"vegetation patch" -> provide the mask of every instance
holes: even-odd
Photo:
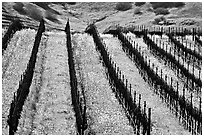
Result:
[[[53,9],[48,6],[50,3],[48,2],[31,2],[38,6],[46,10],[48,10],[55,14],[61,15],[59,12]]]
[[[141,6],[145,4],[147,2],[135,2],[135,6]]]
[[[116,5],[116,10],[123,11],[124,11],[128,10],[132,8],[132,3],[130,2],[118,2]]]
[[[138,6],[136,9],[135,7],[134,14],[142,14],[141,10]]]
[[[195,25],[197,22],[194,20],[190,19],[186,19],[184,20],[179,24],[182,25],[188,25],[186,26]]]
[[[149,2],[151,3],[153,8],[155,9],[160,8],[167,8],[180,7],[184,6],[186,4],[183,2]]]
[[[26,12],[23,7],[24,7],[24,4],[20,2],[16,2],[14,6],[13,4],[14,11],[15,10],[19,13],[25,15],[26,13]]]
[[[163,21],[164,23],[166,20],[167,19],[163,16],[162,16],[155,18],[153,22],[153,24],[160,24],[158,23]]]
[[[154,10],[154,13],[157,15],[166,15],[170,13],[168,10],[169,9],[162,8],[158,8]]]
[[[51,21],[55,23],[60,23],[60,22],[56,17],[56,15],[48,11],[46,11],[45,14],[46,18]]]

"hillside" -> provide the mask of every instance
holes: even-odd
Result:
[[[2,135],[134,135],[202,135],[202,129],[202,15],[202,3],[168,2],[128,2],[114,3],[102,2],[98,3],[88,2],[29,2],[2,2],[2,9],[2,131]]]
[[[111,25],[118,24],[122,26],[126,27],[134,25],[141,24],[152,26],[154,19],[159,17],[162,15],[156,15],[152,10],[151,4],[147,2],[143,5],[137,6],[132,2],[132,8],[128,10],[124,11],[119,11],[115,9],[117,3],[111,2],[102,2],[98,3],[88,2],[77,3],[49,2],[51,3],[45,2],[40,3],[36,2],[32,3],[20,2],[16,3],[12,2],[6,3],[8,2],[2,2],[2,25],[6,27],[13,17],[21,18],[26,26],[34,27],[38,26],[38,23],[41,18],[45,19],[47,27],[50,29],[56,29],[63,30],[69,17],[71,27],[73,31],[84,31],[87,25],[92,22],[96,22],[96,26],[98,27],[99,31],[103,31]],[[163,16],[167,19],[172,19],[176,22],[175,26],[179,26],[181,25],[189,27],[202,26],[202,3],[188,2],[184,6],[176,8],[168,8],[170,14]],[[134,14],[135,10],[140,8],[141,14]],[[189,26],[189,22],[192,23]]]

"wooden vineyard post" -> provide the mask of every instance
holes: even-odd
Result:
[[[163,73],[161,68],[161,80],[162,78],[162,73]]]
[[[178,105],[179,93],[178,89],[179,85],[177,80],[177,89],[176,94],[177,92],[176,105],[176,116],[177,118],[178,110]]]
[[[119,81],[122,82],[123,82],[121,69],[119,72]],[[120,97],[120,91],[117,91],[116,94],[117,97]],[[119,93],[118,94],[118,92],[119,92]]]
[[[193,76],[195,76],[194,73],[194,69],[195,57],[193,60]],[[194,83],[192,79],[192,87],[194,90]]]
[[[161,27],[161,39],[163,35],[163,27]]]
[[[185,101],[185,87],[183,87],[183,101],[184,105],[183,103],[184,107],[182,113],[182,118],[183,116],[182,121],[183,123],[183,120],[185,125],[186,125],[185,118],[185,110],[186,106]]]
[[[124,75],[122,75],[122,81],[124,84]]]
[[[122,101],[121,103],[123,103],[122,94],[122,92],[120,92],[120,97]],[[123,84],[125,81],[124,74],[123,76],[122,74],[122,78]]]
[[[193,28],[193,41],[195,41],[195,28]]]
[[[146,101],[144,101],[144,115],[146,112]]]
[[[168,61],[168,65],[170,65],[171,70],[172,68],[172,66],[171,61]],[[171,55],[171,48],[170,46],[169,52]]]
[[[84,106],[83,119],[82,131],[82,135],[84,135],[84,132],[86,128],[86,123],[87,125],[86,120],[86,105]]]
[[[148,113],[148,128],[147,135],[150,135],[151,127],[151,108],[149,108]]]
[[[121,69],[119,72],[119,80],[121,80]]]
[[[161,40],[158,41],[160,41],[160,45],[162,45],[162,49],[166,52],[164,46],[164,42],[163,44]],[[162,56],[164,56],[163,54]]]
[[[173,82],[173,78],[171,76],[171,88],[173,88],[172,84]]]
[[[170,98],[170,110],[173,110],[172,103],[173,103],[171,97]],[[171,76],[171,88],[173,88],[173,78]]]
[[[117,79],[119,75],[119,67],[117,67]]]
[[[189,124],[190,122],[189,127],[189,131],[192,131],[192,135],[193,133],[193,121],[192,116],[188,116],[191,118],[189,118],[190,120]],[[193,99],[192,101],[193,97],[192,92],[191,95],[191,115],[193,111],[193,101],[192,103]]]
[[[178,77],[180,73],[179,72],[179,67],[177,67],[177,75]],[[180,63],[179,58],[179,53],[178,56],[178,65]]]
[[[137,125],[138,123],[137,128],[137,135],[140,135],[140,122],[141,121],[137,120]],[[141,99],[141,94],[139,94],[139,111],[141,110],[141,103],[140,105]],[[138,113],[139,116],[140,116],[140,113],[142,112],[135,112]],[[138,117],[140,118],[142,117],[140,117]],[[138,118],[137,117],[137,119],[138,119]]]
[[[126,78],[126,91],[128,91],[128,80]],[[127,101],[124,97],[125,105],[127,108]],[[125,95],[127,95],[127,92],[125,92]]]
[[[136,91],[134,91],[134,104],[136,104]]]
[[[168,85],[167,76],[168,75],[165,75],[165,80]],[[166,101],[166,98],[165,99]]]
[[[145,118],[146,116],[146,101],[144,101],[144,112],[143,113]],[[147,125],[145,125],[147,124],[143,125],[143,135],[145,135],[145,133],[147,129],[146,130]]]
[[[191,49],[191,42],[190,44],[190,51]],[[192,55],[190,55],[190,60],[192,57]]]
[[[156,82],[155,86],[156,84],[156,94],[160,93],[158,92],[159,88],[158,89],[158,84]],[[156,74],[158,77],[158,67],[156,67]],[[155,82],[155,81],[154,80],[154,82]]]
[[[201,116],[202,118],[202,114],[201,107],[202,109],[201,104],[201,97],[200,97],[199,110],[199,118],[200,116],[199,120],[201,121],[198,121],[198,131],[201,135],[202,133],[202,119]],[[201,118],[201,119],[200,119],[200,118]]]
[[[201,79],[200,74],[201,76],[201,70],[199,70],[199,79]]]
[[[130,111],[131,110],[130,105],[129,101],[130,103],[130,97],[132,97],[131,89],[132,91],[131,83],[130,85],[130,92],[128,96],[128,110]]]
[[[187,63],[188,67],[187,69],[189,72],[189,67],[190,63],[189,62]],[[187,77],[187,84],[188,86],[189,78],[189,77]],[[188,74],[187,73],[187,75],[188,75]]]

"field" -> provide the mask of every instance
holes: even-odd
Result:
[[[201,28],[185,28],[189,31],[181,31],[175,27],[152,27],[141,25],[127,27],[116,25],[114,29],[106,30],[106,33],[101,33],[103,25],[98,23],[86,25],[86,29],[82,32],[78,32],[72,19],[67,21],[66,27],[57,29],[50,29],[50,25],[46,25],[47,20],[40,20],[39,26],[28,28],[28,26],[21,28],[14,28],[10,35],[8,32],[10,25],[3,28],[2,35],[5,39],[6,43],[2,49],[2,134],[6,135],[113,135],[202,135],[202,35]]]

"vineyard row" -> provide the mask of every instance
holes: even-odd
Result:
[[[9,133],[10,135],[14,135],[14,134],[17,130],[18,125],[20,117],[21,117],[21,112],[25,101],[29,93],[29,89],[32,82],[35,66],[38,50],[43,32],[45,31],[44,21],[43,19],[40,23],[40,25],[38,31],[36,35],[34,44],[29,62],[25,71],[19,83],[19,87],[17,91],[15,93],[14,91],[14,96],[10,106],[10,109],[8,119],[7,121],[9,126]]]
[[[172,66],[174,66],[174,67],[177,71],[177,72],[181,71],[179,72],[186,76],[187,79],[191,79],[192,81],[192,86],[193,88],[196,83],[199,87],[202,87],[202,82],[200,78],[196,78],[195,75],[189,72],[189,69],[185,68],[183,64],[182,65],[180,61],[176,59],[176,57],[171,54],[171,51],[168,52],[168,50],[164,48],[159,47],[159,46],[148,37],[146,33],[143,38],[145,43],[146,43],[148,47],[149,46],[152,51],[153,48],[153,51],[159,53],[160,55],[160,56],[164,57],[171,62]]]
[[[174,38],[173,35],[169,34],[168,35],[168,36],[170,39],[176,46],[179,50],[183,50],[184,53],[185,51],[185,55],[189,55],[197,58],[199,61],[202,60],[202,56],[197,52],[195,50],[193,51],[190,49],[186,47]]]
[[[202,119],[201,104],[201,100],[200,103],[200,107],[198,110],[195,106],[194,108],[192,102],[192,96],[191,98],[191,102],[185,99],[185,90],[183,91],[183,95],[179,95],[178,91],[178,87],[176,92],[172,86],[172,84],[168,86],[167,79],[167,74],[164,79],[162,75],[162,69],[161,71],[161,75],[160,77],[158,73],[158,69],[157,67],[155,72],[151,67],[150,63],[151,62],[147,60],[147,56],[145,58],[141,52],[141,48],[137,45],[134,45],[134,48],[132,45],[125,37],[120,31],[116,31],[114,35],[117,35],[119,39],[122,43],[123,48],[125,48],[130,56],[135,62],[140,69],[144,72],[145,72],[148,77],[148,81],[156,90],[160,92],[160,93],[169,103],[175,110],[176,112],[176,116],[179,114],[181,116],[186,119],[186,120],[190,126],[189,131],[191,127],[191,129],[196,133],[201,133],[202,125]]]
[[[87,128],[86,111],[86,102],[84,99],[83,103],[80,99],[80,96],[78,91],[77,88],[77,81],[75,68],[74,61],[73,52],[71,42],[71,35],[70,30],[69,19],[65,28],[65,30],[67,38],[67,43],[68,61],[70,77],[71,92],[72,98],[72,103],[74,107],[76,118],[76,120],[78,132],[81,135],[83,135],[86,128]],[[83,106],[85,107],[82,107]]]
[[[195,37],[198,36],[202,36],[202,29],[200,28],[195,29],[197,28],[190,29],[181,27],[157,27],[153,26],[155,27],[150,27],[143,25],[136,25],[138,26],[134,26],[130,27],[127,31],[125,28],[122,28],[122,30],[123,32],[128,31],[134,31],[136,33],[144,34],[145,31],[148,31],[148,33],[153,35],[154,34],[156,35],[171,34],[180,36],[193,35],[193,40],[195,40]]]
[[[144,103],[144,109],[142,110],[140,102],[141,98],[141,95],[139,95],[139,101],[137,105],[136,102],[136,92],[134,92],[134,99],[132,96],[131,91],[132,93],[131,86],[130,84],[130,89],[128,89],[128,83],[127,79],[125,80],[124,76],[116,65],[112,60],[108,52],[107,53],[107,48],[104,43],[103,43],[95,26],[96,25],[91,24],[86,31],[88,33],[93,36],[94,41],[96,45],[96,48],[100,53],[102,57],[104,63],[107,69],[108,73],[109,81],[110,83],[114,88],[115,93],[118,98],[123,105],[124,105],[125,109],[129,115],[128,117],[130,121],[131,124],[133,125],[134,131],[137,135],[141,134],[140,131],[141,125],[142,127],[142,134],[150,134],[151,126],[150,128],[151,122],[151,108],[148,109],[148,114],[147,116],[146,109],[146,100]],[[126,85],[125,83],[126,80]]]

